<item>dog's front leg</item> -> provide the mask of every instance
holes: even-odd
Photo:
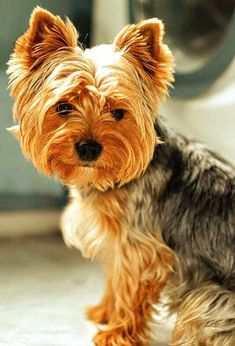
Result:
[[[94,341],[95,345],[100,346],[139,346],[147,345],[150,336],[150,332],[148,322],[150,322],[152,317],[152,313],[154,309],[153,304],[157,302],[161,291],[165,284],[172,262],[172,258],[170,253],[164,245],[161,245],[161,253],[159,253],[159,242],[156,238],[150,237],[143,240],[143,243],[130,241],[119,246],[115,246],[113,262],[109,272],[111,274],[110,281],[111,303],[112,310],[109,317],[109,326],[107,330],[101,331],[95,336]]]
[[[87,318],[95,323],[102,324],[108,324],[111,318],[112,313],[114,309],[114,301],[115,293],[113,292],[112,281],[112,273],[111,273],[107,271],[105,281],[106,279],[105,285],[105,289],[103,297],[101,303],[93,306],[89,307],[86,312]]]

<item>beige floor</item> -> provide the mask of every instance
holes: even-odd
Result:
[[[102,292],[102,274],[98,266],[83,259],[78,252],[68,250],[63,244],[59,237],[35,237],[30,239],[6,240],[0,242],[0,276],[1,280],[0,291],[0,345],[15,346],[92,346],[91,339],[96,330],[92,323],[85,320],[83,313],[86,306],[98,302]],[[168,339],[170,332],[167,324],[158,326],[158,331],[153,333],[158,335],[158,342],[153,342],[152,346],[159,346],[168,345],[163,341]]]

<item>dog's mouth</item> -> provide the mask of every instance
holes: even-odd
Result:
[[[98,163],[94,162],[82,162],[84,163],[79,162],[78,164],[78,168],[87,168],[99,170],[103,170],[107,171],[109,170],[108,167],[105,167]]]
[[[79,167],[84,168],[94,168],[94,164],[87,162],[88,163],[79,164]]]

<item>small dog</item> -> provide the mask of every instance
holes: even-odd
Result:
[[[168,128],[157,114],[159,102],[167,96],[167,90],[173,81],[173,60],[171,52],[162,41],[164,31],[162,22],[156,18],[142,21],[138,24],[126,26],[116,37],[113,44],[97,46],[86,50],[77,45],[78,34],[72,23],[38,7],[32,13],[28,30],[17,41],[9,63],[10,87],[14,100],[14,116],[19,123],[11,129],[19,141],[26,157],[32,160],[37,169],[47,175],[57,177],[71,189],[70,201],[62,217],[62,229],[66,243],[81,250],[85,257],[98,258],[102,261],[106,274],[106,284],[104,296],[100,304],[88,310],[87,315],[92,321],[108,325],[107,330],[99,331],[93,340],[96,346],[133,346],[147,345],[150,338],[150,325],[154,308],[163,289],[168,293],[170,311],[178,313],[170,345],[235,346],[235,169],[204,145],[188,139]]]

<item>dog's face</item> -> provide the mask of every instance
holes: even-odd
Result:
[[[162,43],[163,29],[162,23],[156,19],[144,21],[138,24],[125,27],[117,36],[113,44],[100,46],[84,50],[77,45],[78,33],[69,20],[64,21],[45,10],[36,8],[32,14],[28,31],[16,42],[15,50],[9,62],[9,67],[11,94],[15,98],[14,115],[19,124],[13,130],[21,145],[25,155],[32,160],[39,171],[59,177],[66,184],[79,186],[84,188],[92,186],[102,190],[118,185],[122,185],[133,179],[137,178],[143,173],[152,157],[156,141],[154,130],[154,121],[159,100],[167,95],[167,87],[172,81],[172,55],[166,46]]]

